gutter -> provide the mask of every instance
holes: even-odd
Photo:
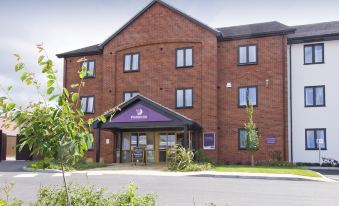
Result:
[[[294,162],[293,157],[293,121],[292,102],[292,44],[294,43],[291,43],[289,47],[289,68],[290,72],[289,77],[290,89],[290,97],[289,95],[290,101],[290,139],[291,157],[291,163],[293,163]]]

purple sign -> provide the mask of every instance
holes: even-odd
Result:
[[[203,136],[203,145],[204,149],[215,149],[215,133],[211,133],[213,132],[209,133],[204,133]]]
[[[119,114],[110,121],[113,122],[118,123],[137,122],[154,122],[164,121],[168,121],[172,120],[163,115],[151,109],[140,103],[139,103],[124,111]]]
[[[266,144],[270,145],[278,143],[277,142],[276,137],[274,136],[268,136],[270,137],[266,137]]]

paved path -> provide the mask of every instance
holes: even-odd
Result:
[[[213,202],[218,205],[241,206],[256,205],[260,206],[271,205],[279,206],[282,205],[297,206],[306,205],[310,206],[317,205],[337,206],[339,202],[339,183],[335,182],[299,181],[273,180],[241,179],[208,177],[186,176],[163,176],[133,175],[101,174],[97,172],[91,173],[78,173],[68,174],[67,180],[85,184],[93,184],[107,188],[111,192],[121,191],[124,186],[133,181],[139,188],[139,193],[145,193],[156,192],[159,197],[158,201],[159,205],[193,205],[193,201],[197,205],[205,205],[205,203]],[[41,185],[58,185],[62,184],[61,174],[22,172],[0,172],[0,185],[6,182],[16,182],[12,196],[19,197],[27,202],[34,201],[36,192]]]
[[[329,169],[325,169],[321,168],[323,169],[311,169],[314,171],[318,172],[327,177],[331,179],[333,179],[339,181],[339,168]]]

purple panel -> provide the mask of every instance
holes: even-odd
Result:
[[[129,110],[124,111],[112,119],[111,122],[118,123],[138,122],[157,122],[166,121],[170,121],[172,120],[163,115],[147,107],[140,103],[139,103],[128,109]]]
[[[276,144],[277,142],[276,137],[274,136],[268,136],[270,137],[266,137],[266,144]]]
[[[204,139],[203,137],[204,142],[203,143],[204,149],[214,149],[215,147],[215,133],[204,133]]]

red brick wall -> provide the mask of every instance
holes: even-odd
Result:
[[[250,154],[249,152],[238,149],[238,128],[242,128],[247,117],[245,108],[238,108],[238,87],[256,85],[258,86],[258,107],[255,107],[254,115],[254,119],[261,135],[260,148],[256,155],[256,160],[264,160],[269,158],[269,151],[280,151],[282,159],[284,156],[284,145],[287,138],[287,131],[286,120],[287,114],[286,107],[287,103],[286,62],[286,50],[287,46],[286,37],[282,36],[257,38],[219,42],[218,55],[218,91],[218,96],[219,158],[219,162],[246,162],[250,161]],[[238,66],[238,45],[256,44],[258,49],[258,65]],[[277,139],[277,145],[265,146],[265,136],[274,135]],[[225,88],[227,82],[232,82],[232,88]],[[266,88],[266,80],[269,80],[268,86]]]
[[[86,80],[86,88],[80,95],[88,95],[95,94],[95,104],[96,114],[91,116],[97,116],[121,102],[124,91],[138,91],[143,95],[171,109],[175,109],[175,89],[182,87],[193,87],[194,100],[192,109],[178,109],[177,112],[193,119],[202,126],[204,131],[213,131],[217,132],[217,57],[217,40],[214,34],[206,30],[178,14],[159,4],[156,4],[147,11],[107,44],[104,49],[103,55],[90,57],[99,61],[96,70],[97,78]],[[192,68],[176,69],[175,64],[175,49],[182,47],[193,47],[194,57],[194,65]],[[123,73],[123,54],[129,52],[140,52],[140,72],[128,73]],[[67,82],[71,82],[75,79],[77,79],[76,68],[80,68],[80,64],[75,62],[76,58],[67,58],[67,61],[72,60],[72,62],[67,64]],[[101,155],[107,163],[112,161],[113,145],[107,146],[101,143]],[[112,138],[112,134],[101,134],[102,140],[106,138]],[[217,161],[217,155],[216,151],[213,151],[209,154]],[[95,152],[90,152],[92,156]]]
[[[138,91],[143,95],[192,119],[202,126],[204,132],[215,132],[217,139],[216,150],[206,151],[207,155],[214,161],[227,162],[249,162],[249,152],[238,150],[238,128],[242,128],[246,117],[245,109],[238,108],[237,103],[238,86],[258,85],[259,95],[259,106],[255,110],[255,119],[262,137],[260,149],[257,156],[258,160],[267,159],[267,153],[264,144],[264,137],[273,134],[278,138],[278,144],[269,148],[283,152],[283,141],[287,134],[286,120],[287,112],[283,104],[287,105],[286,60],[286,38],[281,36],[247,39],[221,42],[217,42],[215,35],[176,13],[159,4],[155,4],[147,11],[108,43],[104,48],[103,55],[87,56],[88,60],[96,60],[96,78],[85,80],[86,86],[80,95],[95,95],[95,115],[87,115],[88,118],[98,116],[122,101],[124,91]],[[237,46],[244,44],[257,44],[259,53],[258,65],[244,66],[237,66]],[[175,48],[193,47],[194,64],[193,68],[175,69]],[[193,109],[175,109],[175,90],[182,87],[193,87]],[[115,161],[114,139],[112,132],[101,132],[101,156],[106,163]],[[123,55],[130,52],[140,52],[140,72],[123,73]],[[66,58],[66,80],[67,86],[79,80],[77,72],[80,68],[80,63],[76,63],[78,57]],[[86,156],[95,159],[95,151],[89,151]],[[225,86],[226,82],[232,82],[232,88],[226,90]],[[269,79],[269,87],[265,86],[265,79]],[[105,143],[106,139],[110,139],[110,144]]]

